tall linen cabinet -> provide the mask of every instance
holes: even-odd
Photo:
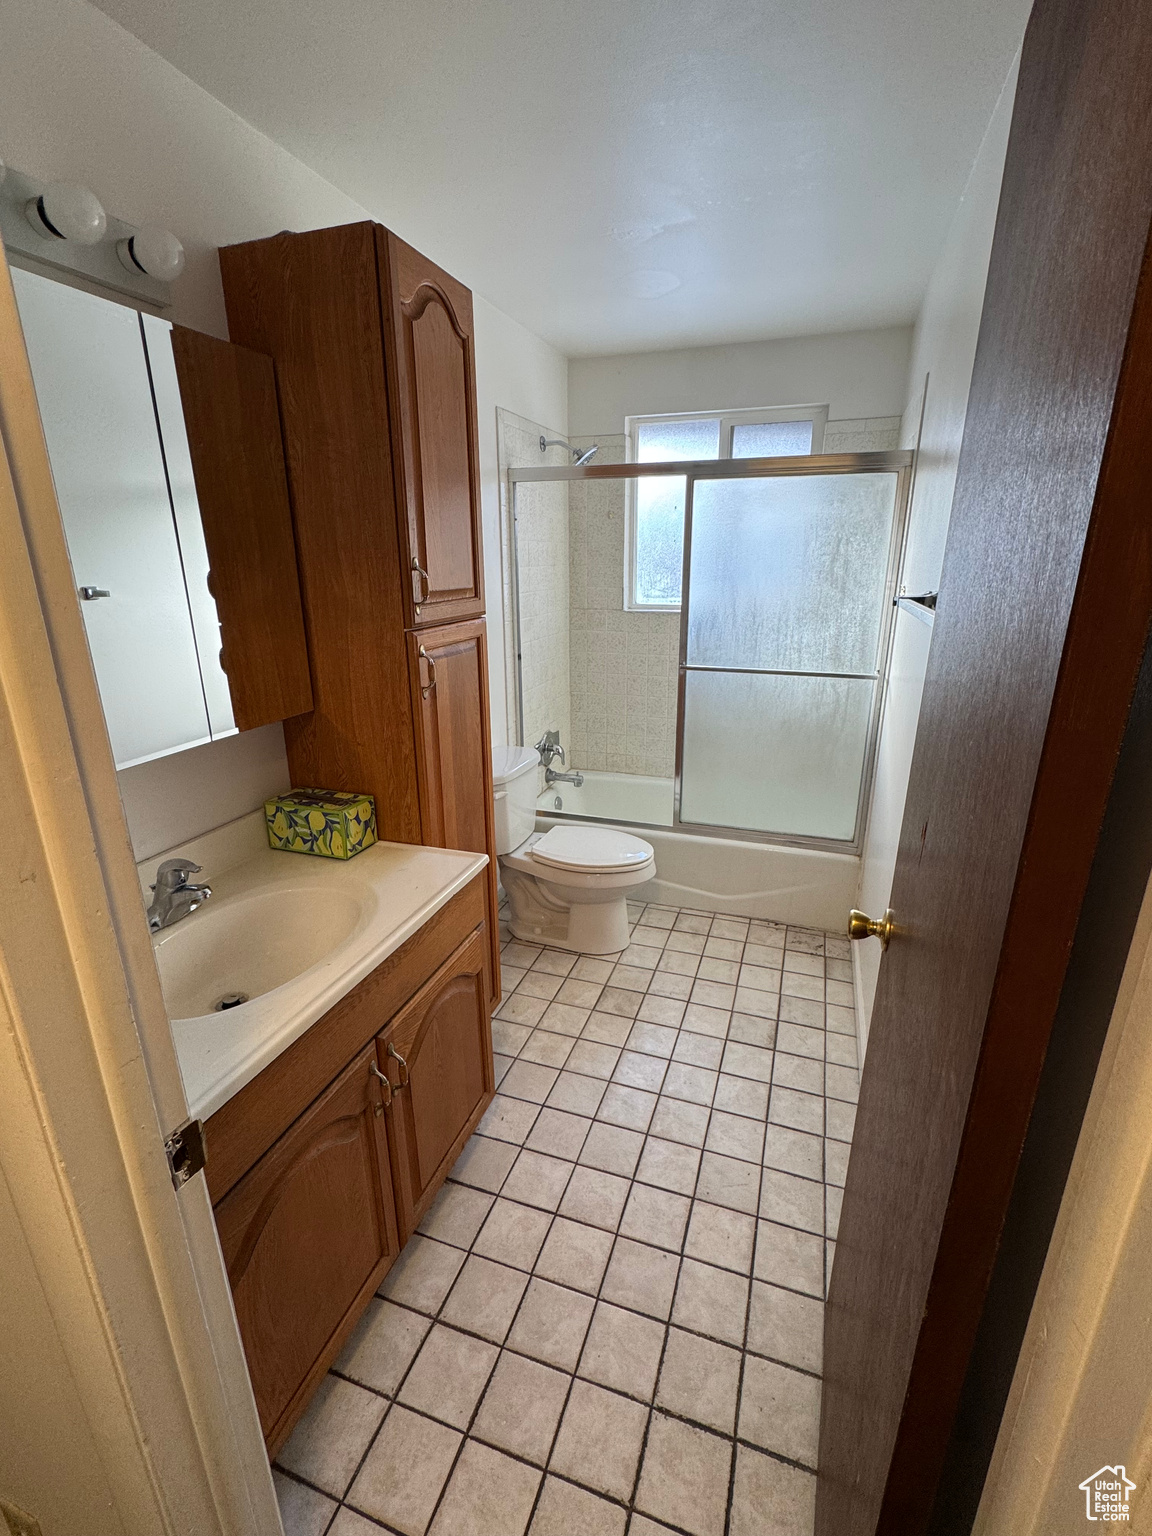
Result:
[[[230,337],[274,358],[315,702],[313,712],[284,722],[292,783],[371,792],[382,839],[488,852],[489,996],[499,998],[499,954],[471,292],[386,229],[370,222],[249,242],[219,251]]]

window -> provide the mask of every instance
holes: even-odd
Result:
[[[821,452],[828,411],[826,405],[673,416],[631,417],[626,419],[627,449],[629,461],[644,463],[795,456]],[[685,480],[679,476],[664,476],[628,481],[626,492],[626,559],[624,608],[641,611],[678,611],[680,605],[683,546]]]

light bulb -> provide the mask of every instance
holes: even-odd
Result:
[[[82,186],[58,183],[47,187],[39,197],[29,200],[25,209],[27,219],[35,231],[45,238],[67,240],[86,245],[97,245],[104,237],[107,227],[106,212],[93,193]]]
[[[184,249],[177,237],[167,230],[145,226],[130,237],[117,243],[117,251],[122,265],[133,274],[143,273],[164,282],[171,282],[181,274],[185,263]]]

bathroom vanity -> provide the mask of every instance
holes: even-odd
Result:
[[[487,972],[485,856],[379,843],[348,865],[263,850],[215,879],[213,901],[156,938],[158,960],[173,1014],[190,1005],[213,1010],[172,1022],[192,1114],[205,1117],[206,1176],[268,1452],[275,1454],[439,1187],[494,1094]],[[242,969],[251,950],[253,966],[286,967],[305,959],[305,969],[238,1006],[215,1011],[209,993],[262,984]],[[298,950],[310,934],[314,951]]]

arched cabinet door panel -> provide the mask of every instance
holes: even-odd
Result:
[[[402,1241],[414,1229],[494,1094],[491,1033],[486,1002],[486,933],[482,926],[467,939],[377,1039],[378,1061],[392,1083],[392,1103],[388,1115]]]
[[[372,1071],[376,1048],[369,1044],[216,1207],[215,1214],[260,1417],[272,1453],[287,1435],[303,1402],[398,1253],[399,1247],[381,1084]]]
[[[489,896],[490,996],[494,1008],[499,999],[499,940],[493,792],[489,724],[488,669],[484,619],[407,634],[413,715],[416,722],[416,748],[423,841],[428,845],[489,853],[488,882]]]
[[[390,344],[385,349],[400,527],[406,539],[406,598],[409,628],[480,616],[484,609],[472,296],[465,287],[389,232],[377,228],[384,328]]]

